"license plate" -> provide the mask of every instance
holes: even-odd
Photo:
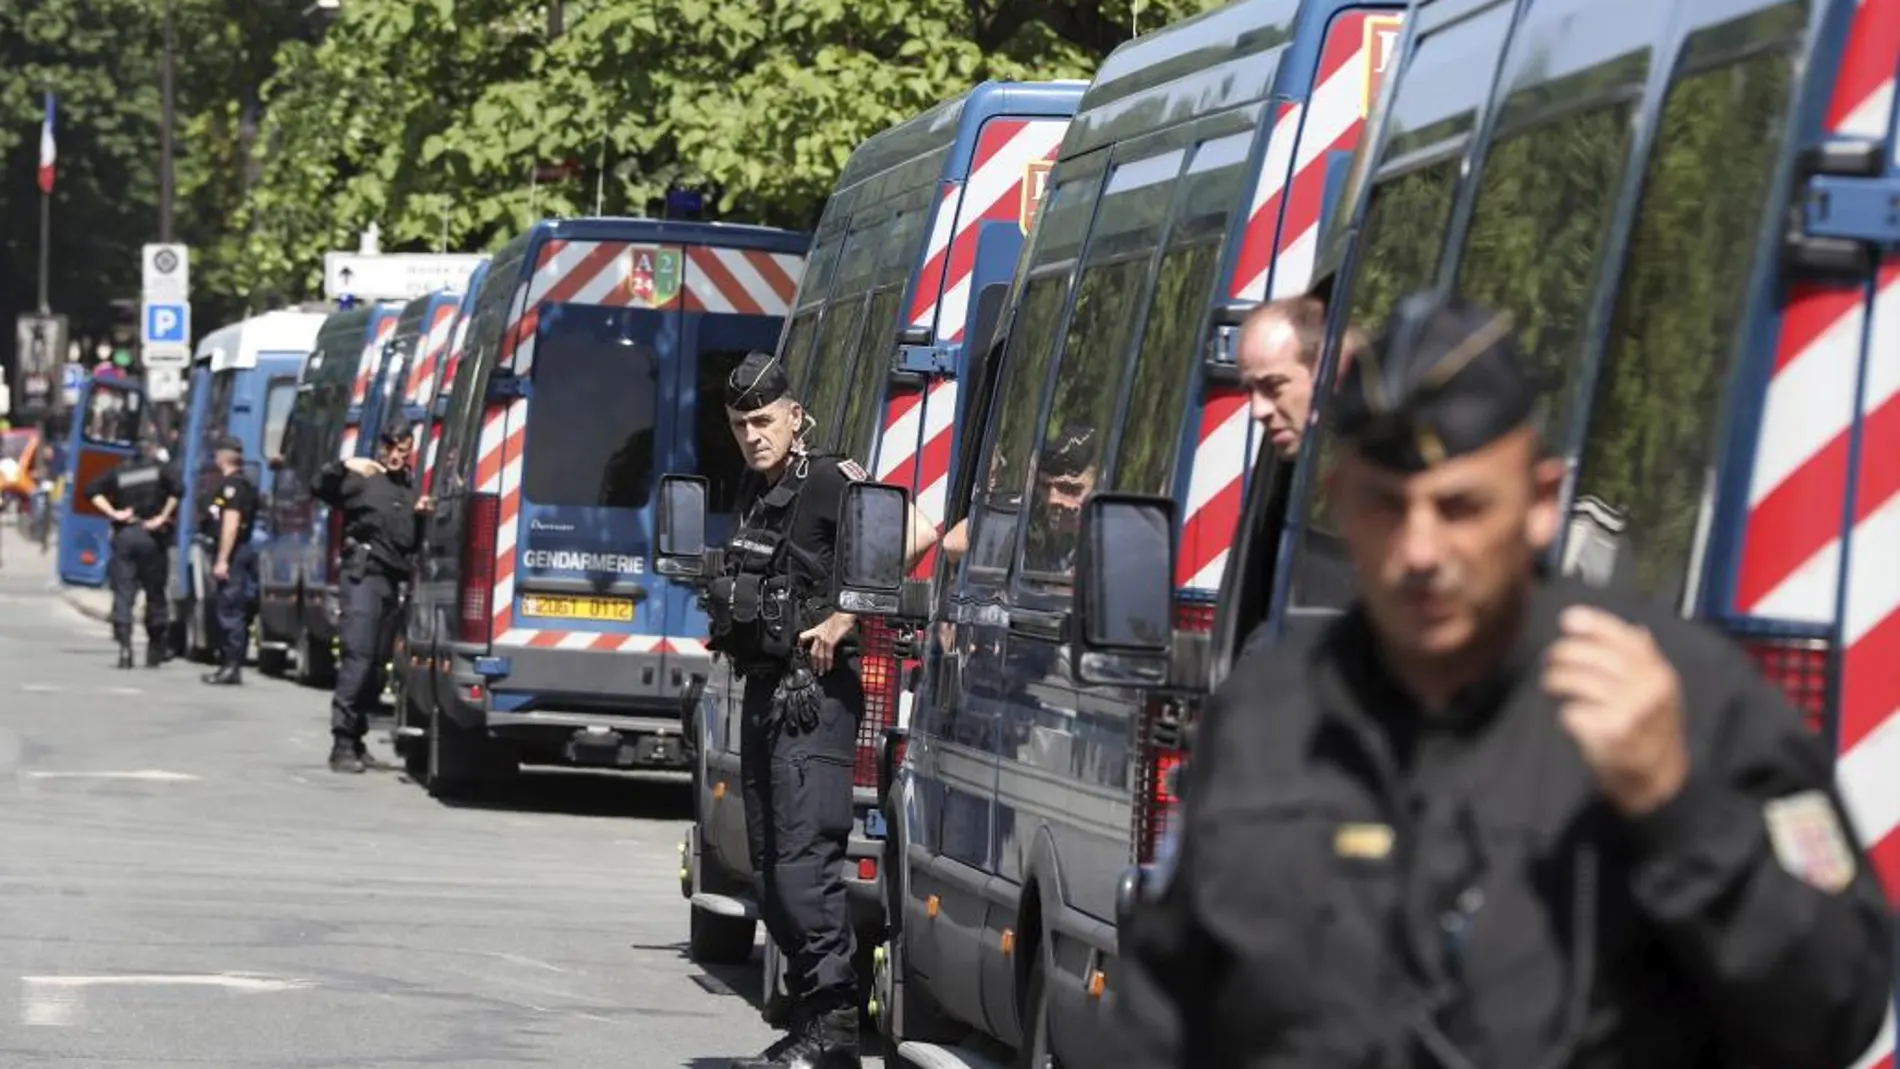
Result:
[[[867,838],[882,839],[886,837],[887,831],[885,817],[879,808],[866,811],[864,819],[864,833]]]
[[[631,600],[607,598],[524,595],[522,602],[523,615],[533,617],[625,622],[632,622],[634,613],[634,604]]]

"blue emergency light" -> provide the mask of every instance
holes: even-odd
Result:
[[[671,186],[666,193],[666,209],[669,218],[690,217],[699,217],[704,211],[704,195],[700,190]]]

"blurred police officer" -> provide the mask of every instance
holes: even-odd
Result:
[[[380,697],[379,672],[392,642],[401,602],[401,586],[410,576],[423,516],[432,507],[428,498],[418,498],[411,479],[413,432],[406,420],[399,419],[380,432],[376,459],[357,457],[328,463],[317,475],[312,495],[343,512],[346,543],[343,566],[339,628],[342,653],[332,705],[332,748],[328,766],[338,773],[359,773],[379,763],[370,758],[364,741],[369,717]]]
[[[1534,393],[1517,361],[1507,321],[1459,301],[1403,300],[1382,338],[1347,370],[1334,413],[1341,447],[1325,478],[1361,596],[1318,636],[1243,656],[1205,711],[1186,787],[1177,857],[1129,918],[1116,1004],[1129,1030],[1115,1064],[1146,1067],[1309,1066],[1565,1069],[1589,1067],[1848,1066],[1875,1038],[1890,1003],[1893,945],[1883,898],[1831,784],[1829,755],[1741,651],[1720,635],[1661,608],[1544,577],[1536,563],[1556,534],[1563,461],[1545,456],[1531,417]]]
[[[257,490],[243,471],[243,442],[232,436],[222,436],[213,443],[214,461],[218,474],[218,483],[206,510],[207,527],[215,541],[212,576],[216,584],[216,610],[220,633],[220,667],[202,678],[205,683],[216,685],[240,685],[241,667],[248,640],[250,615],[256,595],[257,571],[255,550],[251,543],[258,502]]]
[[[167,653],[169,610],[163,540],[182,491],[170,468],[156,457],[155,442],[141,438],[138,453],[92,481],[83,491],[92,504],[114,523],[108,574],[113,597],[111,618],[115,641],[119,645],[118,668],[133,666],[132,637],[133,601],[143,591],[147,640],[146,666],[162,665]]]
[[[724,390],[727,416],[749,471],[741,490],[739,522],[726,548],[727,574],[716,579],[707,593],[715,646],[743,674],[742,785],[752,859],[762,892],[762,917],[787,962],[786,984],[794,1005],[790,1034],[747,1066],[804,1065],[822,1069],[858,1066],[858,984],[852,964],[854,942],[842,869],[852,822],[853,773],[858,725],[864,706],[852,615],[837,612],[830,599],[836,523],[846,485],[867,475],[848,458],[807,452],[801,438],[807,420],[781,365],[771,354],[751,352],[732,373]],[[908,558],[913,561],[934,540],[935,531],[913,516]]]

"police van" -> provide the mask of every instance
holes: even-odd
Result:
[[[747,350],[774,345],[803,271],[806,235],[759,227],[630,219],[578,219],[539,223],[494,254],[479,287],[471,290],[466,349],[451,383],[429,492],[436,503],[425,533],[400,672],[397,741],[408,765],[437,794],[515,771],[520,762],[685,769],[680,693],[707,669],[706,624],[691,590],[651,572],[652,503],[661,473],[680,467],[735,485],[740,464],[719,401],[725,376]]]
[[[429,492],[450,398],[449,384],[453,379],[466,348],[466,341],[472,320],[474,303],[471,296],[480,288],[487,273],[489,260],[483,259],[471,274],[450,324],[446,347],[425,358],[411,387],[415,400],[422,408],[416,463],[418,492],[425,494]]]
[[[1900,49],[1900,4],[1875,0],[1424,0],[1412,11],[1386,95],[1348,186],[1349,223],[1330,233],[1320,291],[1331,297],[1332,321],[1321,367],[1322,399],[1347,325],[1375,331],[1402,293],[1433,287],[1509,312],[1544,394],[1539,415],[1547,440],[1569,459],[1568,522],[1549,554],[1553,569],[1657,599],[1730,632],[1838,751],[1838,784],[1885,887],[1900,888],[1900,797],[1892,777],[1900,603],[1900,262],[1890,205],[1900,188],[1891,106]],[[1095,569],[1081,581],[1090,611],[1077,632],[1076,656],[1096,673],[1159,680],[1189,692],[1218,681],[1251,634],[1288,635],[1324,626],[1349,600],[1330,574],[1343,566],[1318,473],[1331,441],[1322,408],[1301,454],[1285,527],[1268,521],[1277,506],[1259,481],[1246,504],[1203,672],[1176,655],[1184,636],[1148,607],[1161,593],[1139,579],[1166,556],[1177,503],[1157,498],[1097,502],[1083,523],[1091,543],[1123,546],[1111,572]],[[1182,724],[1156,721],[1143,736],[1172,757]],[[1858,1066],[1891,1064],[1892,1022]],[[1157,789],[1147,819],[1163,821],[1173,796]]]
[[[266,459],[274,478],[267,505],[259,511],[265,534],[259,553],[258,667],[267,674],[278,675],[293,667],[297,682],[318,688],[332,684],[336,660],[339,573],[344,540],[342,517],[310,494],[318,473],[330,461],[368,454],[377,434],[362,431],[363,408],[372,381],[382,370],[388,342],[397,325],[401,304],[379,303],[333,313],[324,322],[297,389],[279,453]]]
[[[326,315],[316,311],[279,309],[214,330],[200,341],[194,354],[180,460],[184,495],[178,507],[177,536],[169,575],[175,650],[194,659],[213,660],[221,642],[210,567],[215,561],[218,531],[205,524],[205,507],[219,480],[212,443],[229,434],[244,444],[244,474],[257,487],[260,503],[270,494],[275,473],[263,461],[279,451],[302,372]],[[253,540],[261,545],[264,536],[261,524],[253,524]]]
[[[106,585],[113,531],[111,519],[95,506],[84,490],[96,479],[138,453],[140,441],[152,437],[155,429],[143,386],[119,375],[111,365],[103,365],[79,385],[67,431],[68,487],[59,504],[56,569],[63,584],[97,588]]]
[[[892,733],[881,781],[892,782],[887,892],[896,903],[875,981],[886,1032],[917,1057],[972,1031],[1021,1049],[1031,1063],[1091,1064],[1103,1058],[1104,996],[1115,946],[1116,884],[1132,858],[1147,860],[1156,843],[1142,816],[1152,783],[1167,784],[1167,756],[1144,742],[1150,707],[1127,685],[1075,678],[1063,654],[1074,609],[1079,507],[1098,490],[1154,493],[1178,503],[1182,529],[1174,559],[1151,566],[1170,610],[1190,633],[1208,629],[1256,439],[1233,360],[1233,337],[1247,310],[1265,299],[1301,293],[1310,281],[1323,223],[1341,191],[1404,12],[1400,7],[1324,0],[1247,0],[1124,44],[1103,63],[1063,141],[1036,228],[1002,320],[999,357],[984,371],[968,426],[984,430],[952,484],[945,524],[967,523],[968,553],[906,606],[858,596],[865,613],[931,620],[917,635],[926,663],[909,730]]]
[[[878,477],[915,489],[922,510],[941,516],[965,405],[958,385],[971,379],[994,327],[1053,158],[1084,87],[1082,83],[986,83],[863,142],[848,160],[826,205],[780,353],[803,405],[815,420],[808,444],[868,461]],[[753,948],[758,913],[740,782],[740,726],[743,684],[719,658],[698,706],[694,731],[698,744],[695,821],[685,840],[682,891],[691,901],[689,950],[698,961],[745,961]],[[878,894],[883,832],[875,789],[875,761],[883,730],[899,718],[906,698],[889,630],[869,620],[859,639],[866,700],[855,772],[858,816],[846,875],[864,959],[881,939],[884,909]],[[765,978],[769,1017],[784,1007],[779,949],[767,939]],[[737,485],[710,486],[715,508],[728,509]]]
[[[437,292],[413,299],[402,307],[389,343],[389,350],[380,373],[373,378],[364,406],[363,420],[366,425],[381,428],[397,415],[413,425],[418,477],[430,397],[424,394],[425,386],[431,389],[437,370],[444,359],[463,299],[461,293]]]

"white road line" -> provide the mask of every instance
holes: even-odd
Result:
[[[41,779],[73,778],[114,779],[159,782],[179,782],[201,780],[198,775],[160,770],[115,771],[46,771],[34,770],[26,772],[28,776]]]
[[[55,684],[36,683],[23,683],[20,687],[21,690],[28,693],[57,693],[61,688]]]
[[[84,1014],[84,990],[96,987],[211,987],[247,993],[281,992],[311,987],[311,981],[225,973],[221,974],[159,974],[23,976],[20,1000],[20,1020],[24,1027],[72,1027]]]

